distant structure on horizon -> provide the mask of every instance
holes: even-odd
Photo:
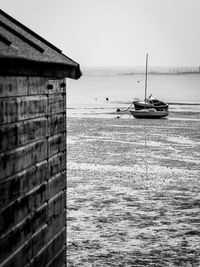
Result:
[[[174,67],[169,69],[169,73],[171,74],[175,74],[188,73],[200,73],[200,66],[198,67]]]

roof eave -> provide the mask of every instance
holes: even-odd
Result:
[[[19,58],[12,58],[6,57],[2,58],[1,56],[0,61],[1,59],[0,70],[0,75],[3,76],[27,76],[48,77],[64,78],[79,79],[82,75],[79,64],[76,63],[72,65],[62,63],[54,62],[43,62],[30,60]]]

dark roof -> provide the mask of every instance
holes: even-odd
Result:
[[[0,62],[1,60],[0,69],[0,75],[23,75],[53,77],[66,77],[76,79],[78,79],[81,75],[79,64],[63,54],[62,55],[62,51],[34,32],[16,20],[0,9]]]

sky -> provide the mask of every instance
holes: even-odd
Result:
[[[82,66],[140,66],[145,64],[146,53],[149,53],[149,64],[152,66],[200,66],[200,0],[56,0],[0,0],[0,7],[1,9],[62,50],[62,52],[77,62]]]

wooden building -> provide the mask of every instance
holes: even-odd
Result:
[[[78,79],[81,75],[79,65],[71,59],[66,56],[56,47],[4,12],[0,9],[0,263],[0,267],[43,266],[66,266],[66,260],[66,78]]]

